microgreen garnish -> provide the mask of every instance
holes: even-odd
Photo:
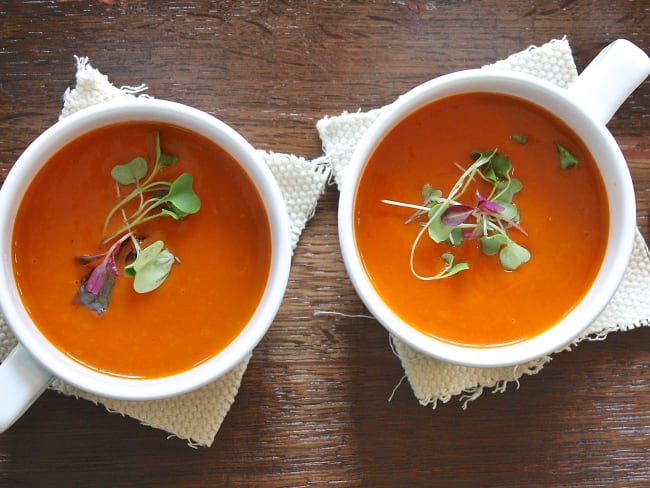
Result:
[[[556,143],[557,148],[560,156],[560,160],[561,168],[564,169],[571,167],[577,166],[579,162],[577,158],[564,147],[560,143]]]
[[[512,227],[527,236],[526,231],[521,227],[519,211],[513,201],[514,195],[524,187],[519,180],[511,177],[512,165],[508,157],[495,150],[487,152],[472,152],[474,162],[466,169],[460,168],[463,172],[452,188],[448,195],[444,198],[442,191],[427,184],[422,187],[423,204],[417,205],[382,199],[383,203],[415,209],[415,213],[408,218],[406,224],[418,220],[426,215],[427,219],[413,242],[410,254],[410,265],[412,273],[418,278],[424,280],[435,280],[451,276],[461,271],[469,269],[469,264],[464,262],[454,263],[454,255],[450,252],[444,252],[441,256],[446,266],[439,273],[429,276],[420,275],[414,267],[414,256],[416,247],[425,233],[436,243],[446,243],[454,247],[459,245],[466,239],[479,239],[483,253],[487,255],[499,255],[501,266],[506,270],[511,271],[530,260],[530,253],[526,248],[512,240],[508,233]],[[491,189],[487,196],[482,195],[477,188],[474,192],[475,204],[462,203],[459,201],[477,177],[487,182]]]
[[[509,137],[513,140],[521,144],[526,144],[528,143],[528,139],[524,136],[519,134],[513,134]]]
[[[106,252],[77,256],[76,261],[86,266],[100,261],[83,279],[77,297],[80,303],[99,314],[104,313],[108,307],[111,293],[115,280],[119,274],[117,259],[124,247],[130,244],[131,249],[124,258],[124,275],[134,278],[133,287],[136,292],[145,293],[155,290],[165,281],[174,263],[179,261],[166,247],[161,239],[145,247],[140,246],[147,239],[136,235],[136,228],[143,223],[162,217],[170,217],[177,221],[200,210],[201,201],[192,188],[193,180],[192,174],[184,173],[171,182],[156,178],[162,169],[173,164],[178,160],[177,156],[162,152],[158,133],[155,144],[156,159],[151,170],[145,158],[139,156],[126,163],[115,165],[111,171],[111,177],[115,181],[118,203],[109,211],[105,220],[100,247],[109,246]],[[124,189],[133,188],[123,197]],[[113,224],[119,214],[119,224]]]

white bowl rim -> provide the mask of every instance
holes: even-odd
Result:
[[[632,180],[624,158],[614,138],[604,125],[591,117],[571,99],[566,90],[533,76],[508,70],[487,68],[465,70],[437,77],[411,89],[383,110],[364,135],[355,150],[345,173],[339,198],[338,217],[339,241],[345,267],[354,287],[367,309],[387,330],[391,335],[427,356],[451,363],[472,367],[506,367],[533,361],[566,347],[583,333],[609,303],[622,279],[630,259],[634,241],[636,218],[636,207]],[[353,209],[357,185],[367,161],[386,133],[408,115],[420,107],[437,99],[466,91],[475,92],[498,92],[521,97],[540,105],[544,102],[555,103],[561,119],[569,118],[580,121],[580,128],[568,123],[583,140],[588,137],[590,150],[594,140],[612,163],[606,169],[608,174],[603,174],[610,200],[615,192],[616,208],[613,214],[610,206],[610,222],[609,243],[604,266],[587,295],[590,301],[580,304],[559,323],[535,337],[516,343],[484,348],[450,343],[422,333],[407,324],[385,304],[372,285],[361,264],[354,238]]]

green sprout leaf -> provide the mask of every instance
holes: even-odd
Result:
[[[562,169],[566,169],[568,168],[577,166],[579,162],[577,158],[564,147],[558,143],[555,144],[557,148],[560,156],[560,164]]]
[[[513,241],[509,241],[499,254],[500,262],[502,266],[505,270],[512,271],[516,269],[521,265],[529,261],[531,256],[530,252],[527,249]]]
[[[454,227],[449,234],[449,236],[446,242],[455,247],[461,245],[464,239],[464,238],[462,229],[458,227]]]
[[[428,233],[430,237],[434,242],[439,243],[448,241],[451,231],[455,228],[442,223],[441,217],[445,210],[449,206],[441,204],[437,204],[430,208],[429,215],[430,220],[427,226]]]
[[[451,253],[447,252],[440,255],[446,264],[445,269],[438,275],[438,278],[446,278],[456,274],[462,271],[469,269],[468,263],[462,262],[454,264],[455,257]]]
[[[504,219],[515,222],[519,220],[519,211],[515,204],[506,202],[499,202],[503,209],[499,213]]]
[[[175,209],[162,208],[160,212],[163,215],[169,216],[175,220],[182,220],[182,218],[187,215]]]
[[[188,173],[182,173],[171,185],[168,194],[159,201],[171,204],[171,210],[177,214],[181,218],[187,215],[199,212],[201,205],[200,199],[193,190],[193,176]]]
[[[528,143],[528,139],[525,137],[519,134],[514,134],[510,136],[511,139],[523,145]]]
[[[173,164],[178,160],[178,156],[164,153],[162,152],[160,144],[160,138],[158,133],[156,136],[156,145],[155,149],[156,155],[156,161],[155,166],[156,170],[169,166]]]
[[[492,168],[497,179],[498,180],[502,179],[507,177],[512,169],[512,165],[510,159],[506,156],[498,154],[495,154],[491,162]]]
[[[133,262],[125,267],[125,275],[134,277],[134,281],[133,286],[135,291],[139,293],[147,293],[156,289],[163,283],[169,274],[172,266],[175,262],[175,258],[172,253],[165,249],[163,241],[159,240],[140,251]]]
[[[117,165],[112,168],[111,173],[112,178],[117,182],[123,185],[135,184],[143,178],[148,173],[148,166],[146,160],[142,157],[137,157],[127,163]]]
[[[503,181],[499,181],[496,183],[494,188],[496,196],[494,197],[494,201],[499,203],[503,205],[505,203],[512,203],[515,194],[516,194],[522,190],[523,186],[520,180],[515,178],[513,178]]]
[[[496,255],[501,249],[508,241],[508,238],[503,234],[492,234],[494,235],[484,236],[480,238],[481,248],[482,252],[487,255]]]
[[[442,191],[435,189],[429,184],[425,184],[422,189],[422,195],[425,201],[425,206],[439,198],[442,197]]]
[[[480,176],[487,181],[494,184],[498,182],[502,179],[508,176],[512,168],[512,164],[507,156],[499,154],[496,149],[488,152],[474,151],[470,155],[475,158],[475,164],[478,163],[486,167],[481,171],[477,171]]]

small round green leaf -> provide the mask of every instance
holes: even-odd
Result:
[[[501,251],[499,255],[501,264],[504,269],[511,271],[517,269],[522,264],[528,262],[531,256],[530,252],[527,249],[511,240]]]
[[[192,189],[193,177],[190,173],[183,173],[173,182],[166,197],[162,200],[171,204],[176,209],[180,211],[184,215],[190,214],[198,212],[201,206],[201,200]]]
[[[495,235],[485,236],[480,239],[482,252],[487,255],[494,255],[498,253],[502,247],[507,242],[508,238],[502,234],[493,234]]]
[[[137,157],[127,163],[114,166],[111,171],[111,175],[114,180],[123,185],[134,184],[144,177],[147,173],[148,167],[146,160],[142,157]]]
[[[135,291],[139,293],[146,293],[154,290],[160,286],[168,276],[175,259],[172,253],[165,249],[163,241],[156,241],[139,253],[135,261],[127,267],[135,274],[133,286]]]

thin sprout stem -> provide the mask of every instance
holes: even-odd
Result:
[[[108,213],[104,223],[104,228],[103,233],[106,233],[109,225],[116,212],[125,206],[129,202],[135,198],[141,193],[134,189],[130,194],[120,200]],[[118,197],[120,194],[119,189],[119,185],[116,181],[116,186],[118,189]]]
[[[495,200],[502,196],[502,195],[506,193],[510,186],[512,180],[509,174],[507,176],[507,182],[503,190],[494,196],[489,198],[491,200]],[[495,185],[492,192],[493,192],[493,194],[496,189],[496,185]]]
[[[138,255],[141,249],[141,248],[139,243],[133,231],[133,227],[130,223],[125,211],[122,207],[121,211],[123,219],[124,224],[128,231],[128,235],[131,239],[133,245]]]
[[[153,166],[152,170],[145,181],[143,182],[143,186],[146,186],[151,183],[153,179],[161,169],[159,165],[158,166],[158,161],[156,161]]]
[[[490,161],[492,157],[496,154],[497,150],[496,149],[488,155],[484,155],[480,157],[471,165],[467,168],[457,181],[447,197],[444,201],[445,204],[449,204],[458,197],[462,196],[467,189],[478,169],[479,168]],[[442,212],[436,212],[438,215]]]
[[[122,236],[117,240],[113,243],[105,255],[105,256],[102,262],[102,266],[105,266],[109,259],[115,254],[117,250],[122,244],[130,235],[130,233],[127,233]]]
[[[142,217],[148,214],[158,206],[166,202],[160,199],[154,198],[150,198],[143,203],[138,209],[138,210],[131,215],[129,221],[131,222],[131,226],[136,226],[140,222]]]
[[[415,209],[417,211],[406,220],[406,224],[410,223],[421,216],[428,213],[432,208],[427,206],[422,205],[412,204],[385,199],[380,202],[387,204],[407,208]],[[435,198],[430,201],[442,204],[449,202],[449,200],[441,198]],[[450,202],[453,204],[457,204],[458,202],[451,200]]]
[[[503,216],[503,215],[493,212],[487,212],[486,214],[488,217],[492,217],[498,221],[500,225],[503,222],[518,230],[526,236],[529,236],[527,232],[521,225],[514,221]],[[505,228],[501,227],[505,233],[506,232]]]
[[[425,276],[418,273],[415,268],[414,262],[414,258],[415,250],[419,242],[426,231],[427,231],[428,227],[433,221],[435,217],[432,217],[421,229],[415,239],[412,245],[410,255],[409,261],[410,265],[410,269],[413,275],[417,278],[424,281],[432,281],[444,278],[448,276],[447,270],[451,267],[447,265],[442,271],[435,275]]]
[[[435,217],[431,217],[425,226],[423,226],[418,233],[411,247],[409,263],[410,263],[410,269],[413,275],[417,278],[425,281],[429,281],[435,279],[435,276],[424,276],[419,274],[415,268],[414,262],[414,258],[415,250],[419,242],[424,234],[427,230],[429,225],[434,221]]]
[[[132,232],[132,229],[141,224],[147,222],[165,214],[161,212],[147,217],[144,216],[153,210],[163,202],[151,200],[155,202],[147,208],[146,211],[139,211],[136,219],[132,215],[132,220],[128,221],[124,225],[107,237],[102,240],[101,245],[105,245],[119,235],[125,232]]]
[[[386,204],[419,210],[421,210],[427,212],[431,209],[428,207],[421,205],[405,203],[392,200],[384,199],[382,199],[381,202]]]
[[[140,219],[135,225],[140,225],[160,217],[167,216],[170,214],[161,211],[157,213]]]
[[[149,183],[146,185],[142,186],[142,193],[150,192],[155,190],[158,187],[164,188],[168,188],[171,187],[172,183],[167,181],[156,181],[154,182]]]
[[[157,213],[146,217],[142,217],[136,222],[134,222],[129,225],[125,225],[110,236],[106,238],[102,241],[102,245],[107,243],[116,237],[124,232],[130,231],[130,229],[142,224],[153,220],[157,218],[169,215],[169,214],[162,211]]]
[[[108,227],[116,212],[123,208],[128,203],[132,200],[139,197],[140,199],[140,204],[138,210],[131,216],[132,220],[137,215],[141,213],[144,206],[153,199],[146,201],[144,199],[144,193],[154,191],[158,188],[167,188],[171,187],[171,182],[161,181],[157,182],[147,182],[141,186],[136,183],[136,188],[130,193],[128,195],[122,198],[121,195],[119,191],[119,184],[116,182],[118,197],[122,199],[114,206],[108,214],[105,220],[103,233],[106,234]]]
[[[488,223],[488,227],[495,232],[505,237],[508,241],[512,241],[512,240],[508,235],[506,230],[502,226],[491,221],[486,219]]]

